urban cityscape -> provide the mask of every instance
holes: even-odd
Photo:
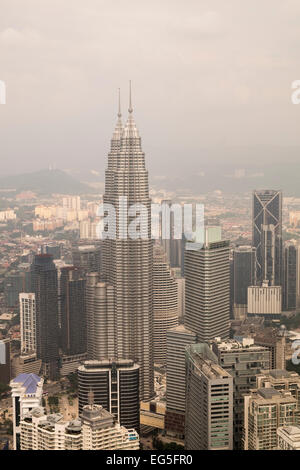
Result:
[[[0,449],[18,451],[114,451],[110,464],[123,463],[137,467],[139,451],[171,455],[169,463],[191,464],[193,451],[300,450],[300,194],[282,175],[282,186],[275,177],[273,185],[257,172],[249,178],[247,164],[242,162],[223,176],[231,181],[231,189],[222,185],[216,171],[216,182],[201,186],[200,180],[209,178],[204,170],[198,174],[199,184],[182,175],[183,184],[171,174],[151,175],[151,156],[143,142],[148,128],[137,124],[143,98],[130,77],[121,89],[107,88],[102,92],[109,97],[110,115],[101,117],[110,128],[104,153],[99,156],[99,171],[85,171],[83,155],[81,173],[77,174],[75,156],[68,170],[59,164],[60,154],[29,171],[11,171],[0,177]],[[128,450],[128,461],[117,462],[118,451]],[[10,99],[8,93],[0,108],[3,118]],[[263,170],[266,174],[272,163],[269,159]],[[159,115],[161,106],[158,99],[155,105]],[[101,110],[101,101],[93,104]],[[28,151],[24,146],[23,160]]]

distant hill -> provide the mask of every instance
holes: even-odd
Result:
[[[14,189],[19,192],[20,191],[31,190],[40,194],[49,194],[53,193],[70,194],[75,194],[90,193],[95,191],[91,187],[77,180],[63,171],[58,169],[52,170],[47,170],[8,176],[0,178],[0,189]]]

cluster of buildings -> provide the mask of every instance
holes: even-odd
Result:
[[[103,202],[118,207],[120,197],[126,195],[128,205],[142,204],[149,210],[146,222],[140,229],[144,236],[133,238],[122,236],[125,224],[117,210],[116,237],[107,237],[89,244],[79,242],[71,246],[69,262],[61,259],[61,247],[50,245],[33,256],[23,273],[18,273],[18,301],[20,309],[20,331],[21,351],[11,384],[14,412],[14,446],[18,449],[139,449],[139,435],[158,427],[171,438],[183,442],[187,450],[271,449],[298,446],[299,405],[298,392],[300,381],[298,374],[286,371],[286,329],[277,327],[283,311],[295,311],[299,294],[299,258],[297,245],[291,242],[284,244],[282,238],[282,192],[270,190],[253,191],[252,245],[233,246],[224,237],[219,225],[206,224],[203,242],[165,239],[161,233],[155,244],[151,238],[150,200],[147,173],[139,132],[134,121],[131,98],[127,123],[123,127],[120,110],[108,155]],[[74,371],[78,377],[78,419],[65,423],[60,414],[47,415],[41,406],[42,376],[54,381]],[[78,196],[63,199],[62,207],[36,207],[36,216],[49,222],[63,214],[64,221],[80,223],[80,238],[92,240],[95,236],[95,221],[89,220],[89,210],[82,210]],[[154,373],[155,365],[166,373],[166,390]],[[260,322],[258,328],[250,326],[252,320]],[[132,222],[132,216],[127,214],[128,221]]]

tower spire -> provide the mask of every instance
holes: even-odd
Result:
[[[132,103],[132,98],[131,83],[131,79],[129,82],[129,107],[128,112],[131,114],[133,112]]]
[[[120,92],[120,88],[118,88],[118,118],[121,118],[122,114],[121,113],[121,103]]]

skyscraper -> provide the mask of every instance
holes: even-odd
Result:
[[[165,426],[168,434],[178,436],[182,438],[184,436],[186,396],[186,377],[185,350],[188,345],[196,343],[196,335],[182,325],[178,325],[178,326],[167,331],[167,356],[166,379],[166,388],[167,408]]]
[[[36,352],[36,307],[35,294],[31,293],[19,293],[20,309],[20,318],[21,340],[21,353],[29,353]]]
[[[256,275],[258,284],[260,284],[265,280],[269,281],[269,285],[277,286],[282,284],[282,192],[274,190],[260,190],[253,192],[253,216],[252,239],[252,246],[256,248],[257,252],[256,265]]]
[[[233,380],[230,374],[219,365],[216,357],[207,344],[203,343],[191,345],[186,348],[186,373],[187,377],[186,396],[185,444],[185,450],[232,450],[232,443],[233,393]]]
[[[166,344],[167,339],[166,338],[167,330],[178,325],[178,289],[176,281],[171,272],[170,267],[167,261],[167,256],[162,247],[156,244],[154,248],[153,269],[153,298],[154,320],[154,361],[163,364],[166,362],[167,349]]]
[[[86,351],[86,326],[85,303],[85,280],[83,279],[82,272],[79,268],[73,267],[65,267],[61,268],[60,287],[61,315],[61,342],[63,353],[67,355],[71,355],[84,354]]]
[[[128,428],[132,428],[139,430],[139,366],[131,360],[122,360],[116,361],[105,359],[101,361],[85,361],[78,369],[78,381],[79,413],[81,415],[84,406],[88,404],[89,392],[92,391],[94,396],[94,402],[99,405],[103,406],[106,410],[113,414],[118,422]]]
[[[283,310],[295,310],[297,305],[297,277],[298,255],[298,247],[294,243],[290,242],[286,242],[284,245],[283,268]]]
[[[185,308],[185,326],[197,335],[197,342],[207,342],[217,337],[224,339],[229,338],[230,308],[230,286],[229,241],[225,240],[221,240],[220,231],[213,227],[207,227],[206,230],[205,240],[202,248],[197,248],[189,249],[188,243],[185,254],[185,268],[186,286],[185,293],[186,297]]]
[[[151,201],[149,197],[148,173],[145,167],[145,155],[142,150],[140,137],[133,116],[130,91],[129,117],[124,129],[121,120],[121,114],[119,110],[117,125],[111,141],[111,149],[108,155],[108,164],[105,176],[105,193],[103,199],[104,203],[114,206],[116,216],[115,233],[115,238],[111,237],[104,240],[103,255],[103,270],[106,281],[114,288],[114,313],[111,326],[114,354],[116,358],[131,358],[140,365],[140,399],[150,399],[154,393],[153,349],[153,287],[152,283],[153,249],[151,237]],[[140,228],[140,236],[133,238],[125,230],[131,223]],[[146,218],[141,218],[140,223],[136,222],[136,218],[146,207]]]
[[[233,250],[233,288],[234,292],[233,301],[234,319],[240,319],[245,317],[247,313],[247,290],[249,286],[256,285],[256,249],[249,246],[241,246]]]
[[[36,329],[37,357],[42,360],[43,368],[43,372],[52,379],[57,377],[58,370],[59,348],[58,304],[58,288],[57,271],[51,255],[44,254],[42,255],[36,255],[31,266],[31,285],[32,291],[35,295],[36,309]]]
[[[243,403],[243,397],[256,382],[256,376],[261,370],[269,368],[270,364],[270,352],[266,347],[262,347],[254,344],[254,340],[250,338],[241,338],[241,341],[233,340],[228,340],[223,342],[215,340],[212,345],[212,349],[218,359],[219,365],[233,377],[233,401],[234,405],[233,410],[233,449],[242,449],[243,414],[244,412]]]

